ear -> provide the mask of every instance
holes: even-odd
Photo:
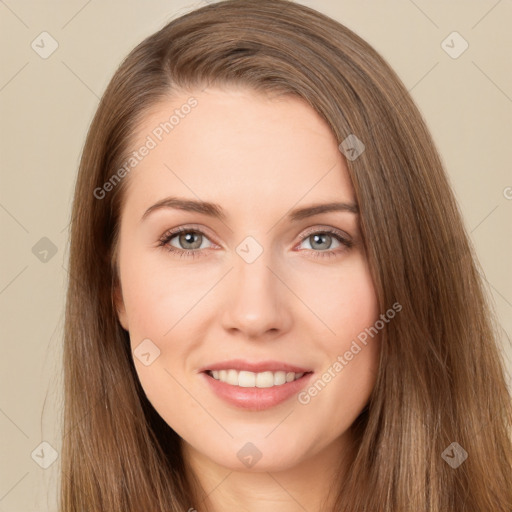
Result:
[[[113,299],[116,312],[120,323],[125,330],[128,331],[128,323],[126,311],[122,294],[122,290],[120,285],[117,281],[113,287]]]

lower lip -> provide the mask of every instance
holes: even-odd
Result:
[[[205,372],[201,372],[202,377],[216,394],[230,404],[243,409],[257,411],[264,410],[280,404],[299,392],[309,381],[313,373],[309,373],[305,374],[300,378],[291,382],[268,388],[248,388],[231,385],[215,379]]]

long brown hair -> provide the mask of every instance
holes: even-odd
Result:
[[[360,212],[363,237],[381,312],[398,300],[403,311],[382,330],[381,361],[376,383],[368,405],[353,426],[357,441],[346,478],[337,487],[335,511],[431,511],[512,511],[511,402],[498,345],[498,328],[482,284],[482,277],[437,151],[419,111],[398,76],[372,47],[343,25],[307,7],[284,0],[228,0],[203,7],[174,20],[139,44],[116,71],[100,102],[85,143],[76,184],[70,233],[69,282],[66,310],[64,358],[65,390],[60,511],[153,512],[183,511],[194,507],[191,482],[181,455],[179,436],[163,421],[146,398],[135,372],[128,335],[117,319],[113,294],[117,284],[116,241],[128,175],[100,198],[98,192],[123,165],[140,122],[152,107],[179,89],[192,90],[210,85],[233,85],[273,94],[292,94],[305,100],[321,115],[341,144],[352,133],[366,145],[363,154],[347,163]],[[468,458],[456,468],[446,461],[457,451],[463,448]]]

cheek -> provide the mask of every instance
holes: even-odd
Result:
[[[342,377],[339,381],[345,392],[352,387],[355,391],[360,390],[361,398],[364,402],[372,389],[377,370],[380,348],[380,330],[375,328],[380,313],[372,278],[366,263],[361,261],[357,270],[347,276],[345,289],[338,302],[338,314],[336,318],[335,328],[337,343],[329,348],[332,355],[331,360],[341,362],[342,368],[337,366]],[[357,399],[358,392],[351,397]]]
[[[338,309],[335,331],[345,341],[348,337],[351,340],[356,337],[367,328],[373,325],[377,319],[379,314],[377,299],[372,279],[368,269],[362,262],[358,270],[346,276],[344,284],[343,290],[339,292],[339,296],[336,302]]]
[[[193,312],[195,307],[211,286],[212,280],[208,278],[208,272],[204,266],[200,271],[194,270],[193,266],[170,266],[165,264],[165,254],[155,255],[158,257],[143,255],[127,259],[125,266],[122,270],[123,294],[131,332],[146,336],[162,337],[185,316]]]
[[[310,300],[316,307],[331,332],[330,336],[317,337],[317,342],[326,356],[325,364],[317,377],[300,397],[300,403],[315,408],[319,421],[331,426],[333,436],[340,427],[347,428],[360,412],[367,402],[374,386],[377,373],[380,350],[380,332],[375,326],[380,314],[375,290],[369,269],[364,259],[355,257],[350,263],[340,268],[336,277],[332,272],[324,275],[317,273],[315,281],[325,292],[321,294],[310,292]]]
[[[367,327],[372,326],[379,314],[376,293],[368,266],[366,261],[360,253],[355,253],[337,265],[317,266],[312,273],[311,268],[296,268],[294,274],[291,278],[295,280],[295,290],[297,294],[317,317],[317,324],[322,328],[327,327],[331,335],[326,337],[329,345],[334,344],[339,348],[348,340],[349,341]]]

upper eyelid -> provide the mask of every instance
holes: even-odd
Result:
[[[307,229],[300,235],[301,239],[310,236],[310,235],[318,232],[321,233],[325,232],[337,234],[345,239],[347,237],[351,239],[354,238],[350,234],[343,230],[342,229],[324,225],[318,225]]]

